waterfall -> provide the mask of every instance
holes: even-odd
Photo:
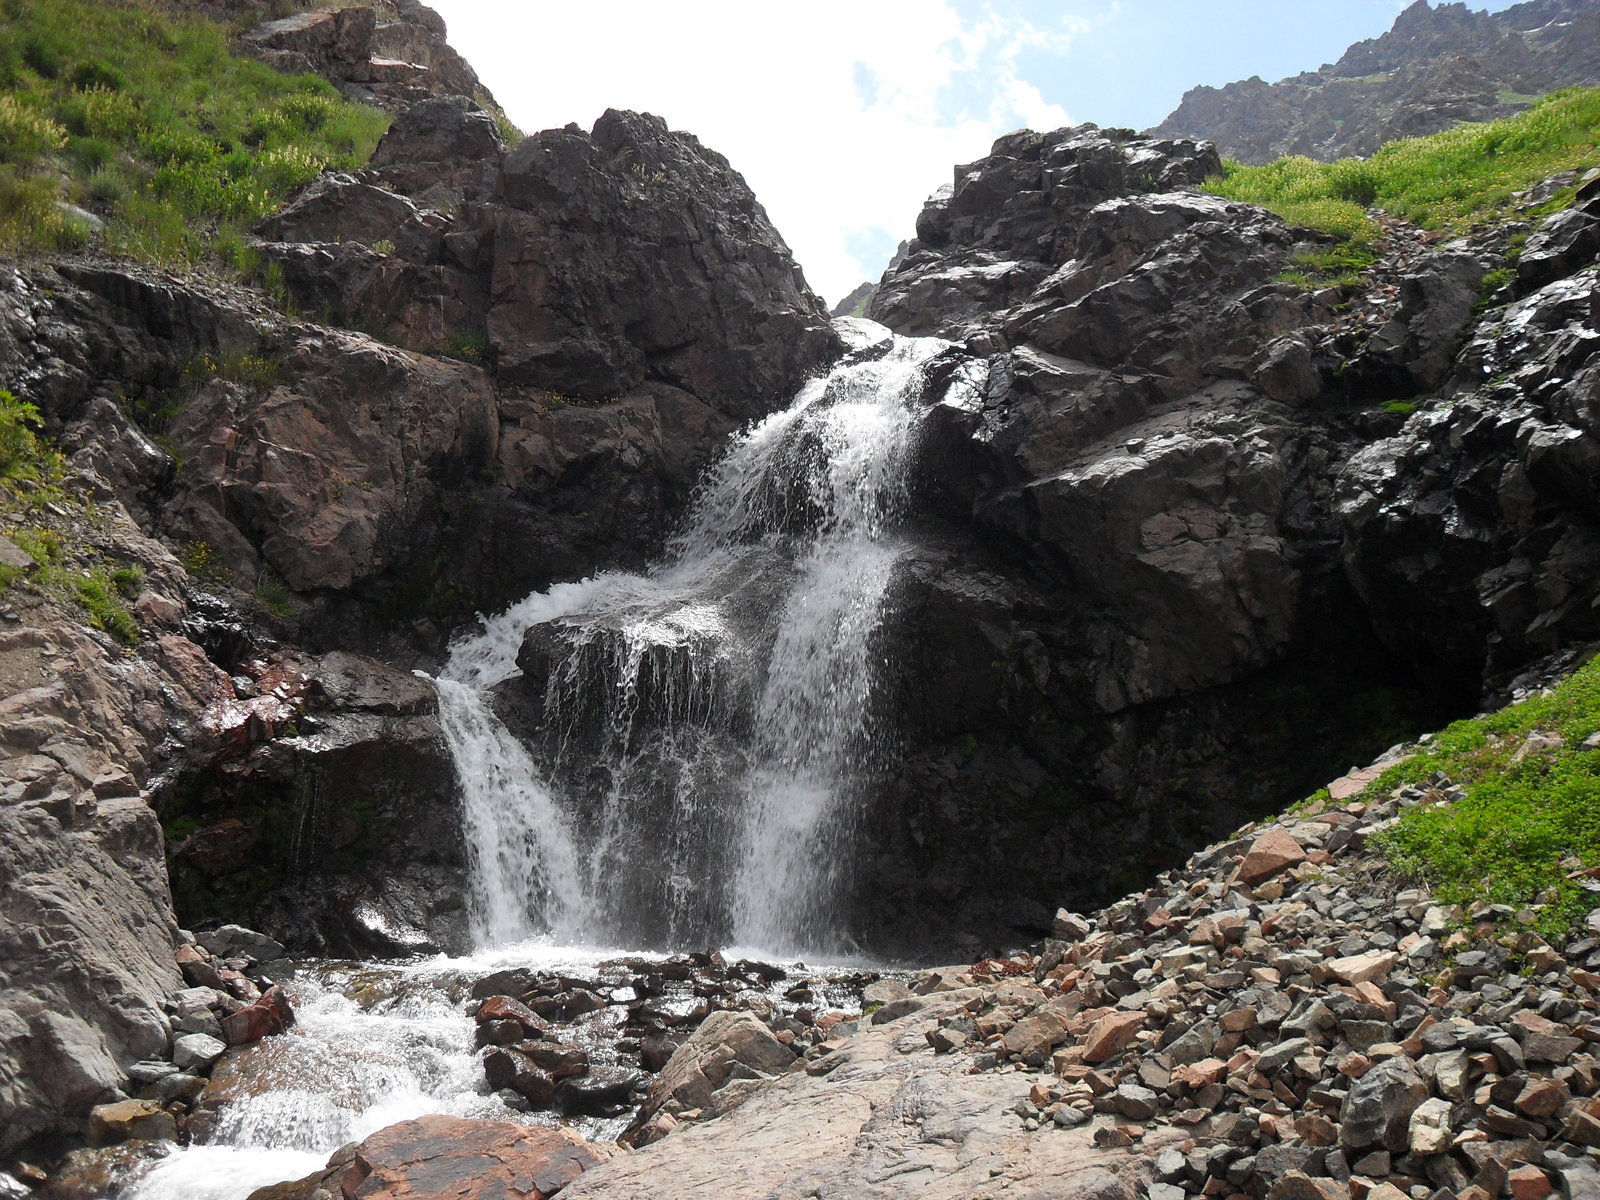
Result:
[[[925,365],[948,343],[895,337],[868,322],[850,321],[844,330],[855,350],[826,377],[807,382],[790,406],[741,433],[698,486],[685,520],[656,565],[643,574],[607,573],[529,596],[456,645],[438,679],[442,722],[460,779],[476,938],[486,947],[541,936],[561,944],[682,946],[715,941],[787,952],[837,950],[853,857],[854,822],[878,740],[872,705],[880,653],[875,644],[897,560],[906,550],[899,531],[921,415]],[[502,718],[511,707],[521,741]]]

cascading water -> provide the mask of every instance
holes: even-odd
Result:
[[[871,763],[877,634],[896,561],[905,550],[897,535],[920,418],[924,365],[947,345],[935,339],[898,339],[868,322],[851,322],[857,350],[825,378],[807,383],[791,406],[744,432],[707,476],[662,563],[643,575],[611,573],[528,597],[456,647],[438,680],[445,733],[456,760],[473,871],[475,933],[483,945],[543,936],[561,944],[678,946],[716,940],[786,952],[839,949],[838,920],[850,869],[854,804]],[[520,742],[496,713],[519,712]]]
[[[920,416],[924,366],[946,343],[892,338],[879,327],[848,322],[857,350],[826,378],[808,383],[792,405],[744,432],[708,476],[662,562],[644,575],[610,573],[527,597],[456,647],[437,682],[443,726],[461,779],[466,840],[472,852],[475,932],[481,947],[510,947],[478,958],[406,965],[310,968],[290,984],[299,1024],[248,1049],[248,1086],[222,1095],[213,1125],[130,1184],[130,1200],[242,1200],[254,1187],[318,1170],[332,1150],[396,1121],[434,1111],[526,1121],[557,1118],[514,1110],[489,1091],[474,1046],[463,981],[511,964],[541,962],[561,978],[621,946],[671,948],[715,941],[786,952],[838,951],[856,805],[878,744],[873,718],[878,630],[895,566],[905,548],[897,533]],[[615,1059],[602,1028],[629,1013],[622,1000],[595,1016],[597,1063]],[[616,1136],[602,1121],[590,1136]],[[519,741],[500,714],[526,732]]]

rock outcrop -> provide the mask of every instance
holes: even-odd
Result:
[[[328,78],[350,99],[393,109],[433,96],[464,96],[492,105],[492,98],[469,64],[448,43],[445,21],[436,11],[416,0],[373,0],[367,3],[338,7],[317,7],[265,20],[239,36],[240,49],[287,74],[312,73]],[[232,17],[268,15],[275,7],[257,0],[202,0],[230,8]]]
[[[1580,465],[1593,438],[1585,389],[1596,362],[1589,303],[1595,286],[1590,194],[1528,236],[1534,256],[1484,312],[1481,280],[1502,268],[1513,227],[1447,245],[1391,222],[1381,263],[1363,291],[1315,290],[1281,278],[1318,235],[1288,228],[1273,214],[1188,190],[1215,167],[1210,146],[1082,128],[1009,135],[928,203],[905,261],[881,282],[871,313],[899,331],[955,338],[942,369],[971,383],[930,410],[918,468],[924,535],[901,579],[885,708],[902,718],[902,756],[865,828],[862,926],[886,928],[913,911],[940,913],[925,930],[986,912],[992,927],[1042,928],[1046,878],[1090,904],[1167,858],[1380,749],[1399,730],[1474,707],[1541,659],[1595,639],[1594,471]]]
[[[553,581],[644,558],[673,520],[701,467],[738,424],[780,405],[838,346],[822,308],[746,185],[721,156],[647,115],[609,112],[591,134],[554,130],[512,146],[486,92],[445,42],[443,21],[415,0],[296,12],[244,36],[255,53],[285,70],[320,70],[349,95],[398,113],[368,171],[322,179],[261,227],[262,249],[307,321],[248,288],[93,256],[0,265],[0,386],[35,406],[70,461],[66,501],[4,513],[5,624],[0,630],[1,768],[0,1155],[30,1139],[81,1136],[90,1105],[117,1097],[131,1062],[171,1052],[163,1002],[175,982],[173,917],[159,816],[164,821],[185,920],[244,917],[305,951],[383,955],[462,947],[465,927],[453,779],[426,684],[351,651],[376,652],[405,668],[436,660],[457,623]],[[115,637],[84,628],[95,617],[73,598],[73,573],[125,569]],[[283,13],[256,0],[211,0],[197,7],[234,22]]]
[[[1491,120],[1521,111],[1537,96],[1568,85],[1600,83],[1600,13],[1582,0],[1535,0],[1492,13],[1472,10],[1462,3],[1429,4],[1428,0],[1415,0],[1382,36],[1352,45],[1337,63],[1269,84],[1256,77],[1219,88],[1200,86],[1186,93],[1177,109],[1148,133],[1152,136],[1209,138],[1225,156],[1249,163],[1267,162],[1287,154],[1329,160],[1353,155],[1367,156],[1391,140],[1435,133],[1461,123]]]

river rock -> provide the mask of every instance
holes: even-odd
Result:
[[[548,1108],[554,1099],[556,1080],[519,1050],[509,1047],[493,1047],[484,1054],[484,1068],[490,1087],[496,1089],[509,1088],[521,1095],[533,1108]]]
[[[295,1183],[256,1190],[250,1200],[308,1200],[331,1193],[355,1200],[359,1197],[405,1197],[411,1200],[484,1200],[513,1196],[546,1200],[603,1159],[595,1149],[570,1130],[434,1115],[387,1126],[358,1144],[335,1152],[326,1168]]]
[[[282,1033],[295,1022],[294,1012],[282,988],[275,985],[262,994],[259,1000],[222,1018],[221,1027],[224,1038],[229,1046],[245,1044],[273,1034]]]
[[[713,1013],[673,1052],[673,1056],[651,1083],[649,1093],[630,1127],[619,1140],[626,1144],[642,1144],[640,1139],[653,1117],[672,1103],[679,1111],[693,1109],[717,1111],[717,1093],[728,1081],[735,1065],[767,1075],[783,1074],[795,1064],[795,1052],[780,1042],[765,1025],[748,1013],[724,1010]]]
[[[173,1062],[182,1070],[210,1067],[227,1049],[227,1043],[205,1034],[193,1033],[173,1038]]]
[[[644,1078],[640,1072],[617,1066],[588,1068],[583,1074],[561,1079],[556,1085],[555,1100],[562,1113],[568,1115],[613,1116],[629,1107],[635,1089]]]
[[[178,1134],[177,1124],[172,1115],[148,1100],[126,1100],[94,1107],[90,1112],[87,1136],[90,1146],[101,1146],[137,1139],[147,1139],[176,1141]]]

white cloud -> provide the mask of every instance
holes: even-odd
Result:
[[[511,6],[497,0],[433,0],[450,25],[451,38],[518,124],[529,130],[576,122],[587,129],[607,106],[652,111],[724,154],[746,178],[795,252],[814,288],[832,302],[885,264],[859,261],[848,247],[876,229],[895,240],[911,235],[923,198],[950,177],[951,166],[984,154],[995,135],[1026,125],[1047,129],[1071,122],[1067,114],[1018,75],[1017,58],[1026,50],[1061,53],[1084,26],[1065,23],[1047,30],[987,8],[966,22],[947,0],[817,0],[802,6],[770,6],[710,0],[693,4],[616,0],[564,5]],[[873,85],[863,93],[856,81],[864,72]]]

